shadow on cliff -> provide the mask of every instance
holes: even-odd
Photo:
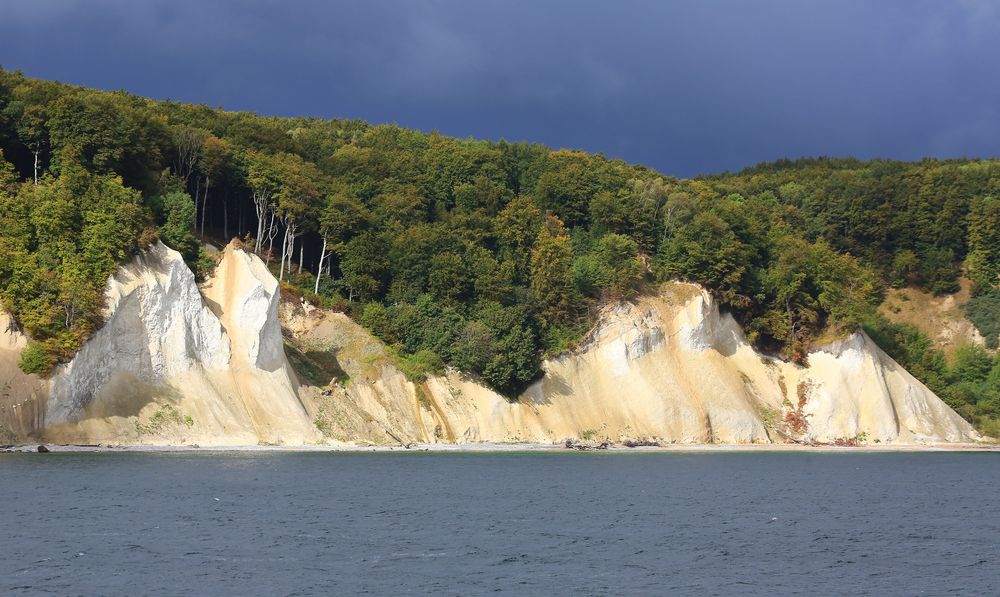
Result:
[[[177,391],[168,387],[159,387],[155,389],[144,383],[132,374],[119,372],[114,375],[101,390],[100,395],[85,408],[79,420],[84,421],[90,419],[105,419],[113,416],[126,418],[136,416],[148,405],[155,401],[178,401],[180,397]]]

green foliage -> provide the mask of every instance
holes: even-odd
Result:
[[[150,185],[150,172],[158,172],[162,161],[162,149],[167,143],[167,132],[161,121],[144,109],[141,103],[125,97],[85,90],[78,90],[59,96],[49,105],[47,126],[53,153],[53,169],[61,173],[68,165],[79,164],[98,174],[118,173],[131,186],[145,189]]]
[[[57,179],[45,178],[39,185],[23,184],[15,195],[0,191],[0,275],[0,296],[6,309],[11,312],[33,341],[22,363],[26,371],[45,374],[56,363],[73,355],[82,342],[100,322],[104,288],[110,275],[137,247],[137,235],[143,223],[140,194],[125,188],[118,177],[93,175],[71,164],[63,164],[63,175]]]
[[[1000,286],[1000,199],[990,196],[972,199],[968,219],[968,240],[969,252],[966,258],[966,267],[970,277],[975,283],[978,290],[987,290]]]
[[[919,259],[914,251],[906,249],[896,254],[893,259],[891,273],[892,277],[891,284],[895,287],[902,287],[908,284],[913,284],[918,280],[917,273],[919,271],[920,263]]]
[[[371,214],[365,205],[345,188],[337,188],[325,197],[325,201],[320,205],[319,222],[319,230],[321,235],[328,240],[330,244],[340,247],[361,232],[370,224]]]
[[[980,333],[985,339],[988,347],[996,349],[1000,340],[1000,288],[994,288],[973,297],[964,307],[968,316]]]
[[[451,362],[461,370],[468,372],[483,372],[493,359],[497,338],[491,329],[481,322],[474,320],[466,320],[456,334],[451,357]]]
[[[732,230],[726,221],[713,213],[699,213],[690,222],[680,226],[672,236],[661,246],[658,256],[657,271],[661,279],[677,278],[701,282],[714,291],[725,304],[734,306],[744,304],[746,299],[742,292],[746,269],[750,264],[747,259],[745,246]]]
[[[763,274],[761,279],[767,305],[764,317],[754,320],[751,330],[783,345],[789,357],[797,361],[802,360],[811,340],[830,327],[852,329],[871,316],[881,297],[878,285],[873,275],[849,256],[836,254],[824,242],[812,243],[790,237],[783,237],[777,241],[773,249],[778,257]]]
[[[992,357],[982,346],[967,344],[958,348],[954,357],[954,363],[949,373],[955,379],[966,381],[984,381],[989,374],[992,364]]]
[[[421,372],[441,373],[444,362],[455,366],[464,372],[477,375],[497,390],[509,396],[514,396],[538,375],[538,340],[530,318],[521,308],[486,301],[467,316],[448,306],[443,306],[431,294],[423,294],[413,303],[398,303],[388,307],[378,302],[366,304],[359,322],[400,353],[405,366],[411,367],[412,378],[419,379]],[[435,364],[432,368],[413,368],[420,363]],[[441,360],[440,366],[428,354]]]
[[[352,295],[355,294],[363,300],[370,300],[379,298],[384,290],[388,264],[386,258],[385,244],[382,238],[372,233],[365,233],[353,239],[346,245],[341,263],[344,283],[348,286]]]
[[[362,314],[359,319],[359,323],[370,331],[377,337],[381,339],[388,344],[393,344],[399,341],[394,332],[394,325],[389,310],[381,303],[375,302],[365,304]]]
[[[543,215],[530,197],[519,197],[506,206],[496,218],[495,231],[498,241],[501,258],[513,264],[513,272],[515,281],[522,283],[530,279],[531,254],[534,243],[539,234],[543,221]]]
[[[541,207],[555,214],[561,220],[572,226],[586,222],[588,209],[591,199],[597,189],[592,171],[587,165],[588,157],[583,154],[567,152],[563,152],[560,156],[551,158],[553,162],[565,164],[563,168],[554,168],[544,173],[537,182],[535,194]]]
[[[26,373],[32,374],[45,375],[50,371],[54,364],[54,358],[49,348],[43,343],[32,339],[22,351],[19,364],[20,368]]]
[[[610,293],[612,299],[619,300],[630,298],[636,291],[643,278],[644,269],[638,257],[638,244],[629,237],[621,234],[611,233],[601,238],[596,249],[595,254],[603,274],[602,279],[599,286],[607,289]]]
[[[944,249],[935,247],[926,252],[919,268],[919,272],[921,284],[935,294],[942,294],[956,292],[958,288],[957,280],[959,275],[959,269],[954,252],[950,249]]]
[[[541,229],[535,242],[531,257],[531,289],[535,300],[541,309],[544,325],[566,322],[572,314],[575,300],[571,276],[571,268],[573,256],[570,238],[562,222],[555,216],[549,215]]]
[[[311,225],[315,222],[317,215],[316,211],[322,192],[320,185],[321,176],[315,165],[294,154],[280,154],[274,157],[279,182],[275,192],[278,215],[296,223],[300,228]]]
[[[429,375],[438,375],[443,373],[445,365],[441,357],[431,350],[426,349],[422,349],[411,355],[404,356],[399,359],[399,368],[410,381],[417,382],[424,382]]]
[[[581,293],[591,296],[599,296],[603,295],[612,300],[624,300],[632,297],[637,291],[644,278],[644,268],[639,259],[637,243],[628,236],[612,233],[600,238],[590,251],[574,259],[572,276],[575,288]]]
[[[576,347],[579,341],[588,330],[580,325],[581,321],[585,327],[589,322],[582,320],[575,325],[568,324],[562,325],[551,325],[544,328],[541,332],[540,342],[544,358],[552,357]]]
[[[205,177],[221,182],[221,178],[233,174],[229,171],[233,164],[233,156],[231,144],[227,140],[219,138],[213,135],[208,135],[202,143],[198,159],[198,168]]]
[[[192,268],[200,257],[201,245],[194,233],[196,212],[193,200],[186,192],[172,192],[154,200],[154,204],[159,208],[161,222],[159,232],[160,239],[168,246],[178,251]]]
[[[444,304],[456,304],[471,294],[473,278],[471,273],[467,270],[466,263],[462,256],[451,252],[444,252],[432,256],[428,273],[428,291]]]
[[[492,334],[494,339],[493,356],[482,370],[482,377],[486,382],[506,395],[512,397],[540,375],[538,340],[535,332],[524,312],[516,307],[505,307],[496,303],[487,303],[482,306],[477,314],[479,319]]]

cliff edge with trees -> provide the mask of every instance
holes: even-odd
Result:
[[[200,279],[212,271],[202,243],[240,237],[262,257],[288,292],[350,315],[384,342],[417,375],[454,366],[512,399],[540,377],[542,359],[576,347],[605,305],[640,296],[656,283],[676,279],[702,284],[745,331],[754,347],[804,366],[813,347],[852,335],[859,327],[966,418],[990,432],[1000,415],[1000,361],[994,353],[1000,328],[1000,163],[988,160],[902,162],[817,159],[775,162],[734,173],[681,180],[603,156],[530,144],[465,140],[354,120],[269,117],[70,86],[0,70],[0,301],[31,340],[22,353],[21,368],[43,376],[67,362],[104,321],[104,290],[112,272],[158,239],[179,251]],[[892,323],[876,313],[886,287],[910,285],[936,293],[953,292],[963,274],[974,284],[966,312],[986,340],[948,359],[914,327]]]

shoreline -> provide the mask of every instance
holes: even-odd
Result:
[[[244,453],[468,453],[558,452],[567,453],[748,453],[759,452],[849,453],[940,452],[1000,452],[1000,443],[967,444],[914,444],[850,446],[791,444],[671,444],[660,446],[632,446],[610,445],[604,448],[594,445],[581,444],[571,447],[561,444],[517,443],[424,444],[400,445],[292,445],[155,445],[149,444],[123,445],[31,444],[2,447],[0,453],[215,453],[223,452]]]

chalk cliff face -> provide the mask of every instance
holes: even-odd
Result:
[[[810,353],[808,368],[760,355],[748,344],[735,320],[720,313],[707,292],[691,284],[668,284],[659,295],[605,309],[599,324],[577,351],[543,363],[545,376],[513,403],[455,371],[417,385],[407,382],[363,330],[341,315],[284,311],[286,320],[305,345],[336,354],[340,366],[350,375],[351,382],[323,395],[312,394],[319,425],[332,439],[380,442],[557,442],[570,438],[696,443],[848,442],[901,444],[978,441],[978,434],[929,390],[890,359],[861,332]]]
[[[607,307],[595,328],[577,350],[543,363],[545,376],[512,402],[456,371],[415,384],[404,378],[386,347],[346,316],[300,305],[281,304],[278,284],[259,259],[230,245],[211,279],[200,288],[178,253],[158,244],[143,253],[109,280],[106,322],[75,357],[48,380],[22,374],[16,364],[26,340],[0,312],[0,443],[37,439],[72,443],[243,445],[253,444],[509,442],[559,443],[569,438],[597,441],[648,440],[664,443],[725,443],[844,442],[906,444],[979,441],[978,434],[929,390],[889,358],[862,331],[811,352],[806,368],[759,354],[748,344],[735,320],[719,311],[707,292],[691,284],[671,283],[654,296]],[[312,383],[300,382],[286,359],[281,325],[294,340],[296,361],[313,365]]]
[[[148,394],[198,369],[218,370],[227,367],[230,360],[230,346],[219,321],[202,300],[193,275],[177,254],[160,243],[141,254],[111,277],[107,291],[106,323],[82,348],[71,362],[58,370],[52,379],[46,421],[50,425],[77,422],[90,409],[106,401],[122,399],[125,393]]]
[[[180,444],[227,445],[269,443],[304,444],[320,438],[297,395],[294,378],[284,359],[280,329],[277,324],[277,283],[258,259],[234,248],[227,249],[213,278],[207,283],[204,299],[192,274],[178,253],[158,243],[138,256],[110,279],[107,291],[106,323],[92,336],[71,362],[57,369],[42,392],[48,396],[31,429],[19,429],[48,441],[74,443]],[[6,364],[17,364],[10,351]]]

